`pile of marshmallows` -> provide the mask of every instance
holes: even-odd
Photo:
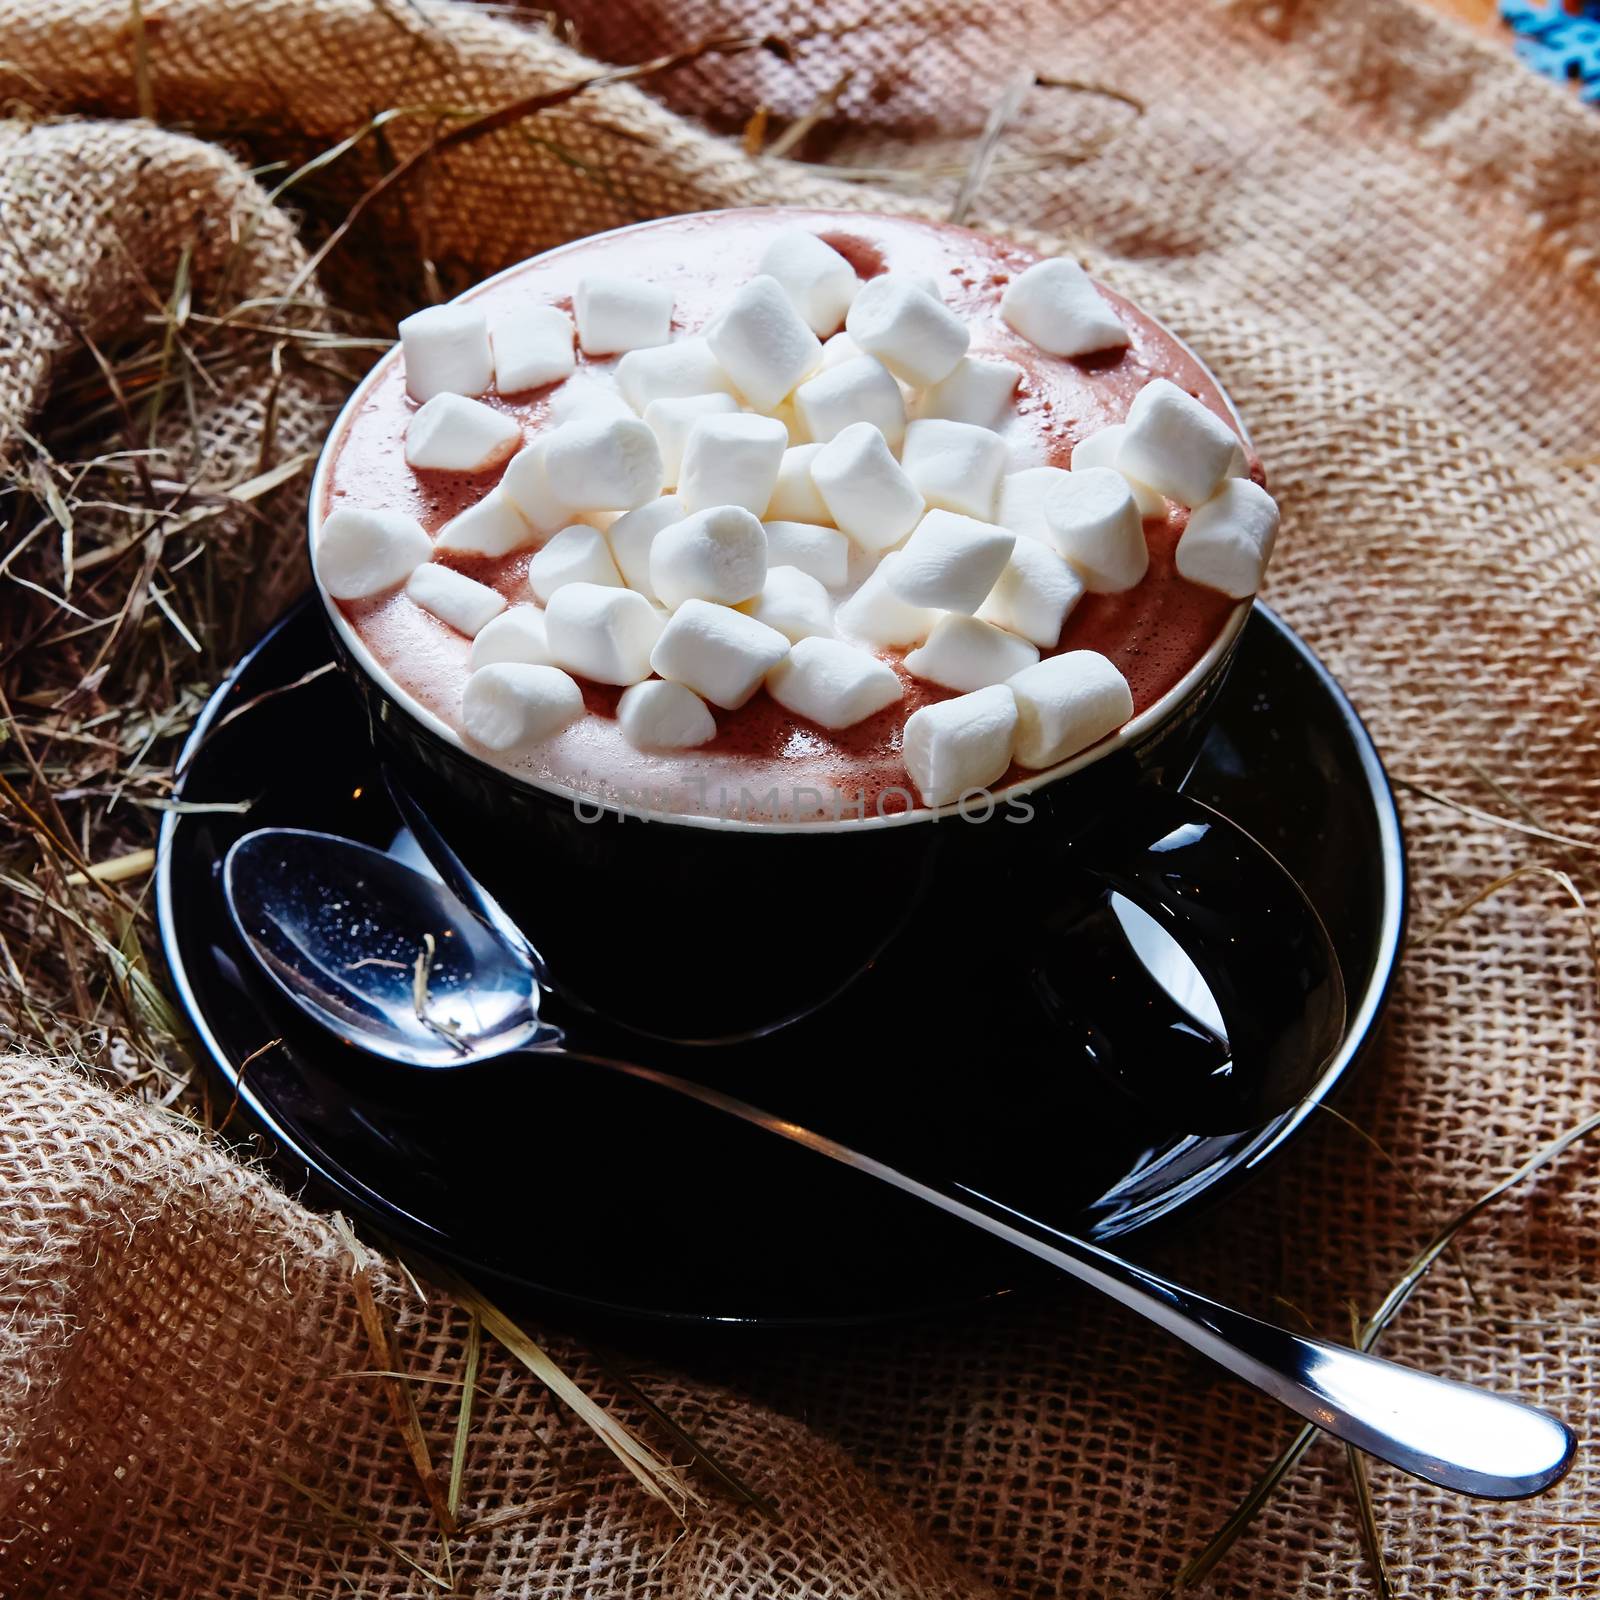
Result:
[[[622,734],[639,749],[691,749],[716,734],[708,704],[737,709],[763,686],[784,708],[829,730],[852,726],[903,697],[899,674],[873,649],[902,648],[908,672],[960,694],[914,712],[903,728],[904,765],[926,804],[941,805],[994,782],[1011,764],[1047,768],[1104,737],[1132,716],[1130,687],[1107,657],[1082,650],[1043,659],[1082,593],[1127,590],[1146,574],[1143,516],[1165,514],[1167,497],[1192,509],[1176,558],[1183,576],[1240,599],[1257,589],[1277,529],[1277,505],[1252,481],[1234,432],[1173,382],[1155,379],[1137,394],[1126,420],[1078,443],[1069,470],[1039,466],[1011,472],[1000,433],[1022,373],[1011,363],[968,356],[969,330],[927,278],[890,272],[863,282],[843,255],[798,228],[774,236],[755,275],[698,336],[672,338],[672,293],[646,281],[588,276],[574,294],[576,338],[589,358],[620,356],[609,379],[575,374],[573,319],[546,305],[486,317],[469,304],[428,308],[400,323],[408,390],[421,404],[408,422],[405,459],[418,471],[483,472],[508,461],[497,487],[446,525],[434,543],[412,517],[391,511],[338,508],[323,521],[315,558],[321,583],[336,600],[371,597],[404,582],[411,600],[473,640],[460,712],[465,732],[486,748],[506,753],[552,737],[585,711],[576,676],[627,687],[617,710]],[[1055,258],[1032,265],[1005,289],[1000,312],[1010,327],[1049,354],[1067,359],[1127,345],[1129,333],[1076,262]],[[532,603],[518,604],[432,558],[434,550],[500,556],[529,545]],[[556,384],[549,425],[525,445],[518,422],[469,396]]]

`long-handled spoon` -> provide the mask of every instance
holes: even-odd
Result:
[[[1148,1319],[1333,1435],[1435,1485],[1486,1498],[1515,1499],[1539,1493],[1559,1480],[1572,1462],[1576,1439],[1561,1421],[1520,1402],[1279,1328],[1194,1293],[959,1183],[904,1171],[697,1082],[574,1047],[539,1016],[544,974],[537,953],[501,921],[474,914],[441,884],[387,854],[334,836],[268,828],[240,838],[224,862],[224,888],[236,928],[264,970],[291,1001],[326,1030],[374,1055],[413,1067],[454,1067],[520,1051],[561,1055],[683,1095],[880,1180],[1048,1262]]]

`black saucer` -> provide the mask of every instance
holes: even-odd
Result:
[[[285,1177],[485,1282],[600,1312],[683,1320],[800,1325],[852,1322],[954,1306],[1036,1282],[1042,1269],[1016,1253],[855,1173],[656,1090],[526,1055],[456,1072],[422,1073],[372,1061],[287,1023],[234,937],[220,894],[220,859],[240,833],[271,824],[324,830],[412,851],[376,770],[353,693],[335,671],[273,695],[332,659],[319,607],[303,602],[235,668],[202,713],[182,762],[186,802],[254,801],[249,811],[169,812],[161,835],[157,911],[174,985],[201,1041],[276,1154]],[[911,960],[793,1037],[712,1051],[653,1051],[652,1063],[717,1083],[868,1150],[934,1139],[973,1184],[1076,1233],[1103,1239],[1174,1216],[1246,1176],[1297,1131],[1312,1102],[1251,1133],[1196,1137],[1162,1127],[1154,1110],[1121,1104],[1102,1086],[1056,1073],[978,992],[966,992],[948,953]],[[1344,1047],[1311,1098],[1325,1097],[1372,1039],[1402,938],[1405,857],[1392,796],[1371,740],[1335,681],[1280,619],[1259,606],[1243,639],[1213,727],[1187,789],[1248,828],[1298,876],[1331,932],[1347,978],[1351,1020]],[[937,1050],[911,1046],[896,1017],[937,1008]],[[281,1033],[288,1043],[254,1054]]]

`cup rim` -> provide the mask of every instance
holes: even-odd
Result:
[[[335,447],[368,392],[400,357],[398,340],[357,384],[331,425],[320,451],[308,491],[307,544],[313,587],[336,634],[351,658],[388,702],[458,754],[499,779],[583,807],[650,822],[742,833],[819,833],[872,831],[971,815],[971,805],[966,796],[938,807],[916,807],[886,815],[833,817],[819,820],[769,819],[662,811],[628,804],[548,778],[535,777],[489,760],[468,745],[456,729],[404,690],[380,664],[316,576],[314,555],[327,477]],[[1205,651],[1165,693],[1112,734],[1059,763],[998,788],[979,791],[990,810],[1029,795],[1144,740],[1183,709],[1229,655],[1254,605],[1254,594],[1237,602]],[[529,263],[598,238],[694,217],[774,209],[851,218],[859,213],[829,208],[746,207],[704,211],[650,219],[576,239],[510,265],[475,284],[447,303],[467,301]],[[1194,360],[1218,391],[1247,448],[1251,438],[1231,395],[1187,342],[1141,305],[1137,308]]]

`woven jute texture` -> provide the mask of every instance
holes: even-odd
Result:
[[[1269,596],[1343,678],[1403,786],[1414,926],[1383,1050],[1347,1103],[1257,1184],[1157,1253],[1156,1264],[1225,1299],[1345,1337],[1443,1222],[1600,1104],[1589,928],[1554,871],[1593,891],[1600,748],[1596,695],[1600,260],[1600,126],[1556,90],[1397,0],[1020,5],[981,0],[585,0],[558,23],[435,0],[43,0],[1,0],[0,457],[13,462],[84,336],[112,341],[168,302],[181,272],[198,310],[268,298],[302,330],[366,325],[568,237],[675,210],[792,199],[942,212],[954,199],[983,120],[1023,65],[1038,77],[998,146],[971,220],[1072,248],[1191,339],[1242,406],[1287,516]],[[128,1092],[127,1052],[101,1050],[93,1077],[21,1036],[0,1069],[0,1592],[7,1596],[705,1596],[1154,1595],[1211,1537],[1294,1431],[1282,1414],[1103,1304],[1069,1292],[944,1323],[660,1361],[644,1339],[625,1356],[640,1388],[776,1507],[767,1518],[726,1498],[701,1468],[681,1520],[642,1489],[558,1399],[487,1340],[461,1503],[469,1528],[444,1552],[357,1310],[357,1246],[197,1128]],[[1596,1154],[1581,1142],[1475,1219],[1406,1305],[1381,1346],[1394,1356],[1543,1402],[1587,1431],[1600,1373]],[[1373,1467],[1375,1517],[1396,1592],[1416,1596],[1582,1596],[1600,1591],[1589,1449],[1560,1489],[1528,1505],[1471,1504]],[[226,342],[158,459],[175,480],[231,484],[313,447],[342,385],[316,362],[230,363]],[[1374,1592],[1344,1453],[1317,1443],[1208,1581],[1217,1595],[1331,1597]],[[448,1462],[468,1319],[376,1257],[359,1258],[412,1385],[436,1470]],[[221,619],[248,630],[302,583],[294,528],[303,475],[211,525]],[[789,40],[589,88],[433,156],[379,195],[324,258],[310,257],[344,206],[457,119],[713,38],[754,34]],[[608,1368],[545,1326],[534,1330],[583,1388],[669,1455],[684,1456]],[[395,107],[404,111],[323,172],[318,212],[267,197],[282,175]],[[734,133],[764,106],[772,129],[820,111],[799,162],[746,155]],[[38,596],[5,578],[3,643],[12,649]]]

